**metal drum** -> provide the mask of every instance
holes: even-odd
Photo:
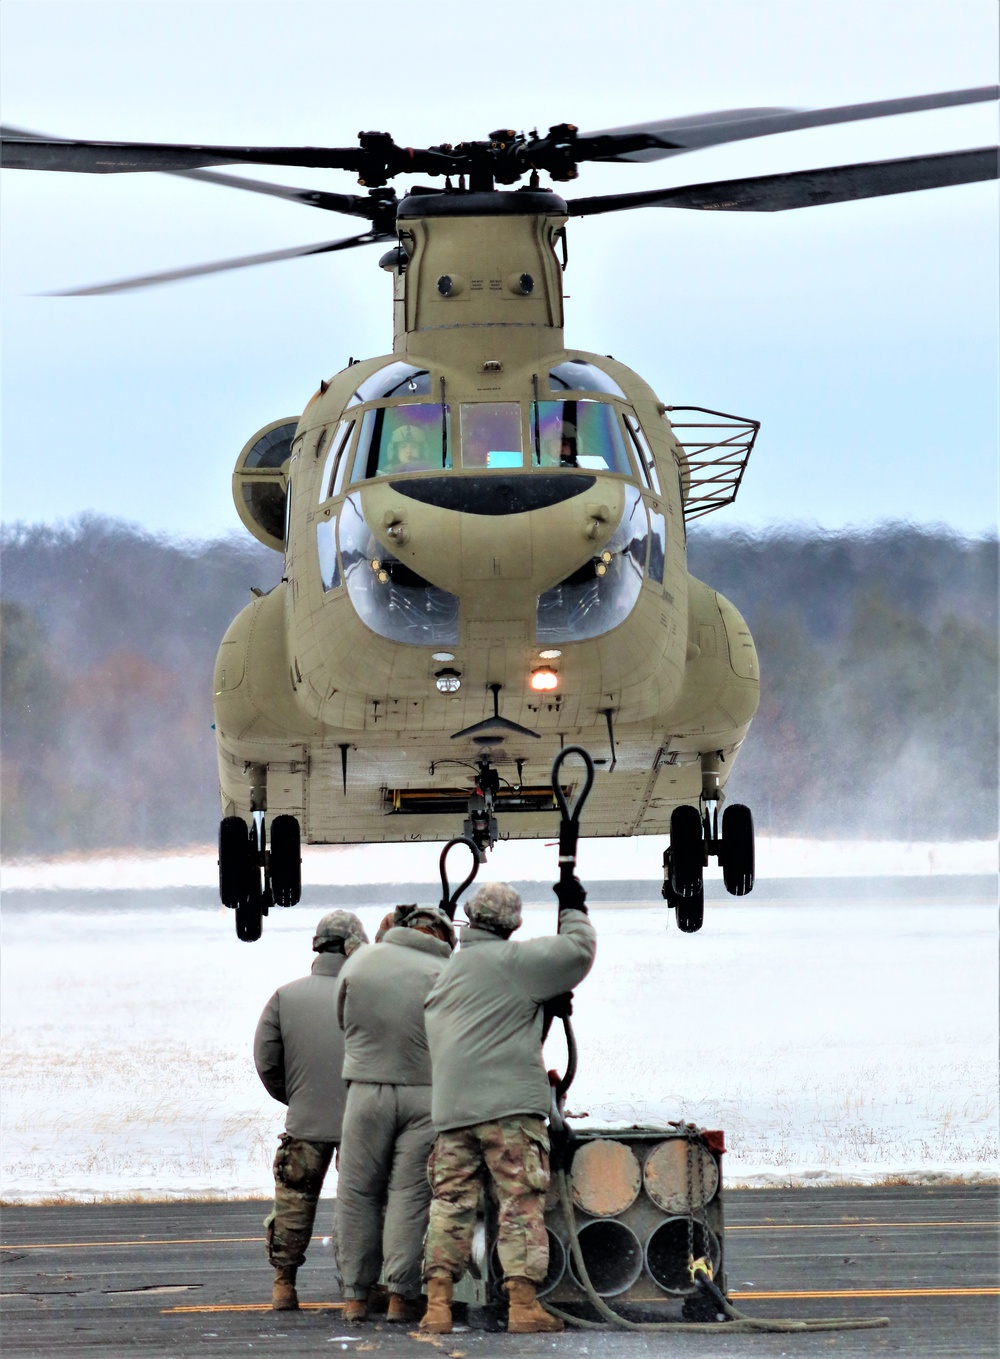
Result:
[[[662,1222],[650,1236],[645,1248],[645,1264],[650,1277],[664,1292],[677,1296],[693,1293],[696,1287],[688,1271],[688,1238],[690,1219],[686,1217],[671,1217]],[[707,1255],[713,1266],[713,1270],[717,1270],[721,1259],[720,1241],[711,1230],[705,1228],[701,1222],[694,1221],[692,1235],[694,1259]]]
[[[642,1171],[638,1160],[632,1149],[622,1142],[603,1138],[590,1141],[579,1147],[574,1156],[572,1166],[572,1196],[577,1207],[595,1217],[616,1217],[633,1205],[642,1187]]]
[[[643,1173],[646,1192],[653,1201],[667,1213],[676,1214],[699,1211],[714,1198],[719,1186],[719,1173],[716,1161],[706,1146],[700,1141],[689,1142],[685,1137],[674,1137],[659,1143],[647,1157]],[[689,1148],[690,1152],[690,1201],[689,1196]]]
[[[625,1292],[634,1285],[642,1273],[644,1252],[641,1243],[633,1231],[622,1223],[613,1219],[597,1219],[579,1227],[578,1238],[585,1267],[595,1291],[602,1297],[610,1297]],[[571,1254],[570,1271],[574,1279],[580,1283]]]

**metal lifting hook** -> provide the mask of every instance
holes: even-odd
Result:
[[[446,843],[440,854],[439,865],[442,888],[442,896],[439,908],[453,921],[459,898],[477,876],[481,860],[480,852],[473,839],[463,836],[452,839]],[[446,860],[450,850],[459,845],[464,845],[471,851],[473,862],[471,871],[454,893],[450,893],[446,867]]]
[[[553,792],[561,814],[559,846],[560,886],[570,886],[574,881],[580,816],[594,782],[595,768],[593,760],[588,751],[581,746],[568,746],[559,751],[553,762],[551,773]],[[571,991],[546,1003],[546,1019],[549,1024],[552,1018],[559,1017],[562,1021],[567,1049],[567,1064],[565,1074],[554,1083],[550,1119],[552,1130],[558,1140],[565,1142],[568,1136],[563,1114],[565,1098],[577,1071],[578,1055],[574,1032],[570,1020],[573,996]],[[579,756],[585,765],[585,779],[571,809],[559,780],[560,769],[569,755]]]
[[[580,815],[594,783],[595,771],[594,762],[588,751],[580,746],[567,746],[560,750],[553,761],[551,776],[553,791],[561,816],[559,848],[560,882],[570,882],[575,873],[576,857]],[[583,760],[586,772],[584,783],[571,810],[559,781],[559,775],[563,762],[571,755],[577,755]]]

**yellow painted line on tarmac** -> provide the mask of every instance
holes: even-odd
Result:
[[[819,1290],[731,1291],[728,1295],[731,1299],[738,1300],[764,1299],[768,1300],[873,1298],[914,1297],[949,1297],[1000,1296],[1000,1287],[983,1287],[950,1287]]]
[[[161,1315],[176,1314],[238,1312],[269,1312],[273,1310],[271,1303],[247,1303],[243,1304],[211,1304],[178,1306],[161,1309]],[[299,1302],[299,1310],[341,1310],[347,1305],[343,1302]]]
[[[129,1247],[237,1243],[245,1244],[262,1242],[264,1238],[262,1234],[251,1238],[219,1237],[183,1239],[163,1239],[157,1240],[143,1239],[108,1241],[39,1243],[24,1244],[20,1243],[0,1243],[0,1250],[37,1250]]]
[[[883,1222],[871,1221],[794,1223],[788,1224],[775,1223],[728,1225],[724,1229],[727,1234],[740,1231],[857,1230],[878,1228],[885,1229],[970,1228],[974,1227],[995,1228],[1000,1227],[1000,1221],[985,1220],[969,1221]]]

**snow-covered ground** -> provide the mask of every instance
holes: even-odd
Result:
[[[828,902],[811,906],[754,905],[711,903],[702,933],[680,935],[662,904],[594,911],[600,942],[596,967],[577,993],[575,1021],[582,1063],[569,1105],[595,1122],[688,1119],[727,1130],[729,1182],[997,1175],[996,912],[978,905]],[[276,985],[307,971],[316,909],[272,912],[261,944],[237,942],[231,912],[181,907],[100,912],[100,894],[67,892],[68,911],[16,909],[3,922],[3,1197],[23,1201],[52,1197],[262,1195],[271,1191],[269,1167],[284,1112],[259,1087],[250,1056],[258,1014]],[[551,931],[554,912],[529,910],[523,936]],[[552,1037],[549,1065],[560,1065],[560,1040]],[[376,912],[360,912],[372,933]]]

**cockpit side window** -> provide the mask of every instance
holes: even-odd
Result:
[[[354,420],[345,420],[340,422],[334,434],[324,467],[319,492],[319,504],[324,503],[326,499],[339,492],[343,479],[346,456],[342,458],[338,469],[336,489],[333,484],[333,471],[338,459],[345,451],[354,428]]]
[[[462,464],[463,468],[492,469],[520,469],[523,465],[521,406],[515,402],[491,403],[464,403],[460,409],[461,418]]]
[[[536,445],[536,463],[541,466],[578,468],[616,473],[631,476],[632,472],[616,409],[609,403],[588,400],[540,401],[532,412],[533,435]]]
[[[388,406],[367,410],[363,416],[353,465],[352,482],[383,476],[414,472],[446,469],[452,466],[449,432],[450,416],[447,408],[439,404],[424,404]]]
[[[637,418],[631,414],[625,414],[624,419],[647,485],[658,497],[661,493],[659,479],[652,453],[645,434]]]

